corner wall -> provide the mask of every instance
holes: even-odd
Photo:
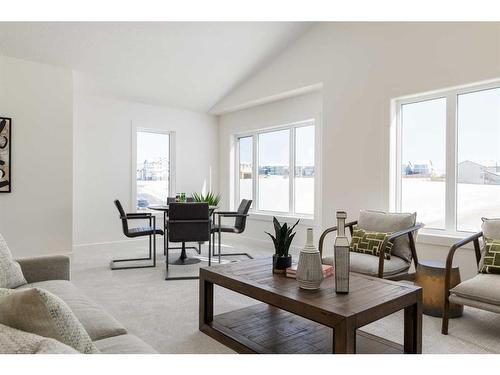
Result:
[[[0,194],[0,233],[5,237],[14,257],[37,256],[49,254],[68,253],[72,251],[72,179],[73,93],[73,80],[71,71],[63,68],[6,57],[0,57],[0,116],[12,117],[12,193]]]

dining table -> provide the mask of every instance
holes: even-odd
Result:
[[[168,220],[169,204],[165,204],[161,205],[152,205],[148,206],[148,209],[163,212],[164,246],[164,255],[166,255],[167,243],[167,226]],[[169,262],[169,264],[176,265],[183,265],[194,264],[202,261],[198,258],[182,258],[182,256],[177,259]],[[215,212],[220,207],[213,205],[209,205],[209,213],[212,217],[212,222],[215,223]],[[198,248],[192,247],[188,247],[196,250],[201,255],[201,247],[199,246]],[[170,247],[170,249],[182,249],[179,247]],[[186,204],[190,204],[187,201]],[[211,251],[211,249],[208,250]]]

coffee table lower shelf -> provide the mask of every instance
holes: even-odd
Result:
[[[332,353],[333,339],[333,332],[331,328],[325,326],[288,312],[263,303],[214,316],[214,320],[208,324],[204,324],[200,327],[201,331],[239,353],[280,354],[315,354]],[[367,354],[402,354],[404,350],[402,345],[362,331],[358,330],[356,338],[356,353]]]

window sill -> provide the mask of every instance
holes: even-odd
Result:
[[[457,242],[467,237],[471,236],[474,232],[462,232],[448,233],[444,231],[428,230],[423,229],[423,230],[419,232],[417,239],[417,243],[430,245],[437,246],[450,247]],[[474,244],[470,243],[466,245],[465,244],[464,248],[473,249],[473,245]]]
[[[305,215],[277,213],[270,212],[254,211],[249,211],[249,219],[251,220],[264,221],[271,222],[274,216],[281,222],[285,222],[291,224],[295,224],[296,220],[300,220],[298,225],[307,226],[317,226],[313,216],[309,216]]]

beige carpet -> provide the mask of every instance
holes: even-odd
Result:
[[[159,255],[159,261],[156,268],[116,271],[109,271],[109,261],[114,258],[141,256],[144,252],[144,247],[137,243],[132,242],[126,245],[117,244],[83,247],[76,248],[72,262],[72,276],[73,282],[126,326],[129,331],[140,337],[161,353],[234,353],[230,349],[198,331],[198,280],[178,281],[165,281],[164,257]],[[423,353],[500,353],[500,315],[466,307],[464,317],[450,320],[450,333],[447,337],[440,333],[441,320],[423,315]],[[402,313],[397,313],[362,328],[365,330],[391,340],[402,343],[402,334],[403,324]],[[230,311],[257,302],[248,298],[220,288],[216,288],[215,297],[215,313]],[[199,265],[193,266],[177,266],[172,273],[180,275],[195,274]],[[250,249],[245,249],[257,257],[271,255],[271,253]]]

